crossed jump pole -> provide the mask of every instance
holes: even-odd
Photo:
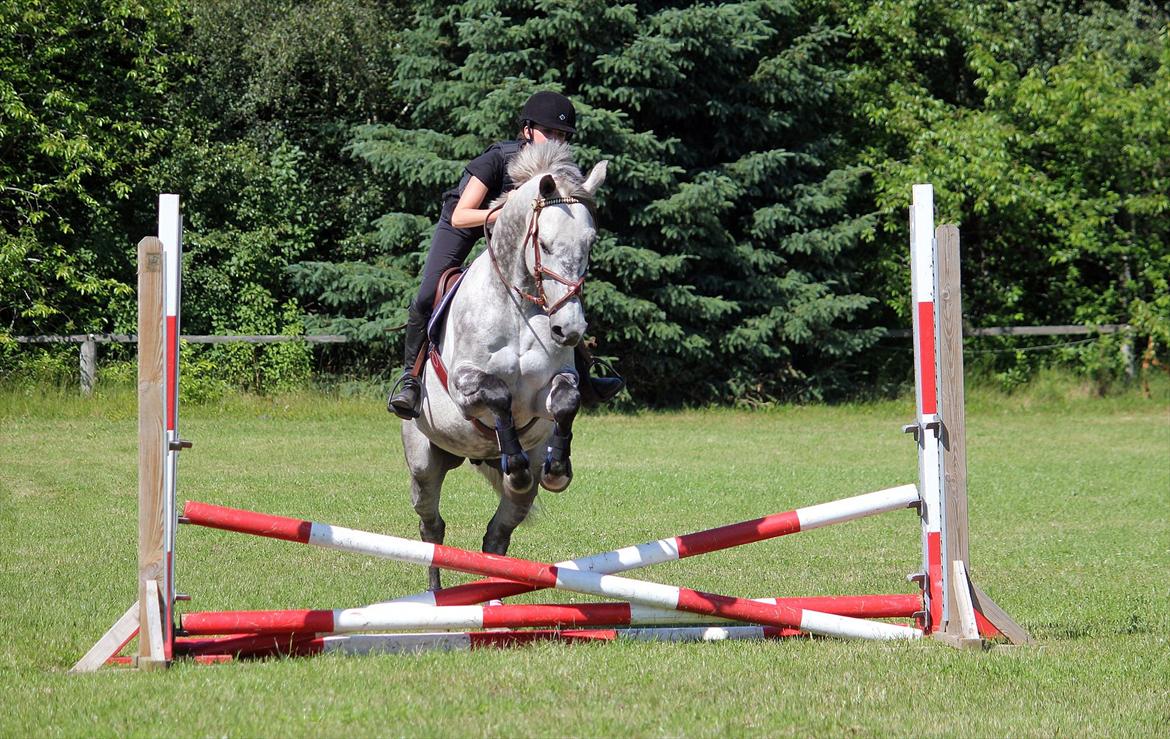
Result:
[[[535,586],[504,579],[490,579],[436,591],[429,591],[362,608],[321,610],[233,611],[187,613],[181,618],[182,632],[194,635],[218,634],[345,633],[378,629],[567,627],[696,623],[711,620],[695,613],[622,602],[574,605],[473,605],[535,590]],[[812,506],[726,526],[557,563],[554,568],[602,574],[610,574],[707,553],[917,505],[918,495],[914,485],[905,486]],[[919,594],[756,599],[762,603],[855,618],[913,618],[923,604]],[[188,502],[184,518],[185,522],[249,533],[261,528],[280,538],[328,541],[330,533],[313,534],[314,523],[283,521],[279,529],[263,518],[257,523],[252,514]]]
[[[636,580],[591,571],[463,550],[451,547],[305,521],[198,503],[187,503],[183,519],[192,524],[376,556],[422,565],[505,578],[536,588],[551,588],[606,597],[615,597],[648,607],[717,617],[846,638],[891,639],[918,638],[922,631],[909,627],[824,613],[783,602],[768,603]],[[374,607],[344,623],[353,631],[362,618],[375,621],[373,613],[380,611],[386,620],[401,619],[401,627],[413,628],[445,626],[438,618],[457,619],[449,624],[459,626],[471,613],[446,610],[453,607],[429,607],[444,612],[444,616],[417,613],[427,606],[407,605],[405,610],[391,606]],[[912,485],[872,494],[871,511],[915,505],[918,497]],[[406,625],[411,618],[421,622]],[[397,609],[397,617],[388,615]]]
[[[128,659],[141,669],[165,666],[177,655],[215,662],[237,656],[495,647],[553,639],[573,642],[624,639],[685,641],[783,637],[806,633],[854,638],[905,639],[927,634],[955,647],[983,646],[983,639],[1001,636],[1013,643],[1029,643],[1032,638],[972,582],[969,573],[965,467],[965,430],[958,230],[953,226],[934,227],[932,186],[915,185],[910,214],[916,417],[904,430],[914,434],[919,454],[919,486],[904,486],[551,565],[457,549],[311,522],[188,502],[181,521],[486,575],[487,579],[360,608],[288,611],[223,611],[186,614],[175,632],[175,602],[188,599],[175,589],[176,489],[179,451],[191,447],[178,433],[178,385],[182,222],[177,195],[159,196],[159,235],[139,242],[139,495],[138,600],[73,668],[77,672],[92,671],[109,662]],[[922,530],[922,571],[911,575],[921,594],[749,600],[619,577],[616,573],[907,507],[918,508]],[[479,604],[547,587],[620,598],[627,602],[568,606]],[[492,632],[370,634],[361,632],[379,629],[501,628]],[[611,629],[574,627],[686,623],[670,627]],[[865,619],[913,617],[918,628]],[[137,634],[139,638],[136,657],[115,657]],[[692,626],[693,621],[749,621],[752,625]],[[554,627],[538,631],[517,630],[529,626]]]

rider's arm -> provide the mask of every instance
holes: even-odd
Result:
[[[493,224],[499,215],[499,210],[489,216],[489,210],[481,207],[488,193],[488,188],[477,176],[471,176],[451,214],[451,225],[456,228],[463,229],[482,227],[486,221]]]

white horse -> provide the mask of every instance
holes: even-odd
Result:
[[[403,422],[402,435],[411,481],[412,503],[420,518],[421,540],[442,544],[446,525],[438,510],[445,474],[469,458],[499,494],[499,504],[483,539],[483,552],[506,554],[513,530],[528,516],[540,485],[553,492],[563,491],[571,481],[570,444],[573,422],[581,403],[573,353],[587,326],[580,298],[591,247],[596,239],[592,197],[604,180],[607,162],[599,162],[584,181],[564,143],[525,146],[508,167],[517,188],[492,205],[501,211],[485,252],[472,262],[450,304],[438,346],[440,358],[431,355],[422,377],[422,412],[416,420]],[[429,588],[441,588],[438,568],[429,572]]]

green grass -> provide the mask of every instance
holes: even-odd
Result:
[[[71,677],[65,671],[134,599],[135,414],[132,396],[112,390],[96,400],[0,392],[0,618],[6,638],[0,652],[0,736],[152,735],[667,736],[780,735],[1145,736],[1170,734],[1170,402],[1163,384],[1152,401],[1130,394],[1101,399],[1063,385],[1010,395],[975,389],[969,397],[969,459],[972,571],[978,583],[1040,640],[1041,647],[964,654],[931,642],[900,644],[796,640],[772,643],[543,645],[504,651],[351,658],[329,657],[204,666],[179,663],[163,674],[111,670]],[[580,421],[574,447],[577,479],[565,494],[543,496],[540,511],[514,538],[512,554],[554,561],[909,482],[917,478],[914,445],[898,430],[913,412],[905,401],[852,406],[588,416]],[[303,396],[271,400],[236,398],[184,410],[182,434],[196,445],[182,456],[180,499],[202,500],[412,537],[418,523],[409,505],[397,425],[374,400]],[[206,530],[184,528],[179,537],[179,587],[195,597],[190,609],[348,607],[420,590],[426,579],[418,567]],[[657,567],[635,576],[743,596],[907,591],[904,575],[918,568],[917,519],[901,512]],[[495,502],[479,477],[465,467],[449,477],[444,504],[449,544],[476,549]],[[472,579],[451,573],[448,584]]]

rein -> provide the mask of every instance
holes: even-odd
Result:
[[[546,315],[551,316],[573,298],[581,294],[585,279],[584,275],[578,280],[571,280],[542,265],[539,238],[539,216],[542,209],[550,205],[573,204],[582,202],[576,197],[557,197],[549,198],[537,197],[533,203],[527,232],[521,245],[521,252],[531,242],[534,256],[532,276],[536,285],[536,295],[532,294],[509,282],[500,266],[493,247],[487,218],[484,227],[486,247],[497,274],[504,285],[517,293],[520,297],[529,301],[541,308]],[[566,286],[568,290],[560,299],[550,306],[544,287],[544,278],[550,278]],[[489,211],[488,217],[503,208],[503,203]]]

